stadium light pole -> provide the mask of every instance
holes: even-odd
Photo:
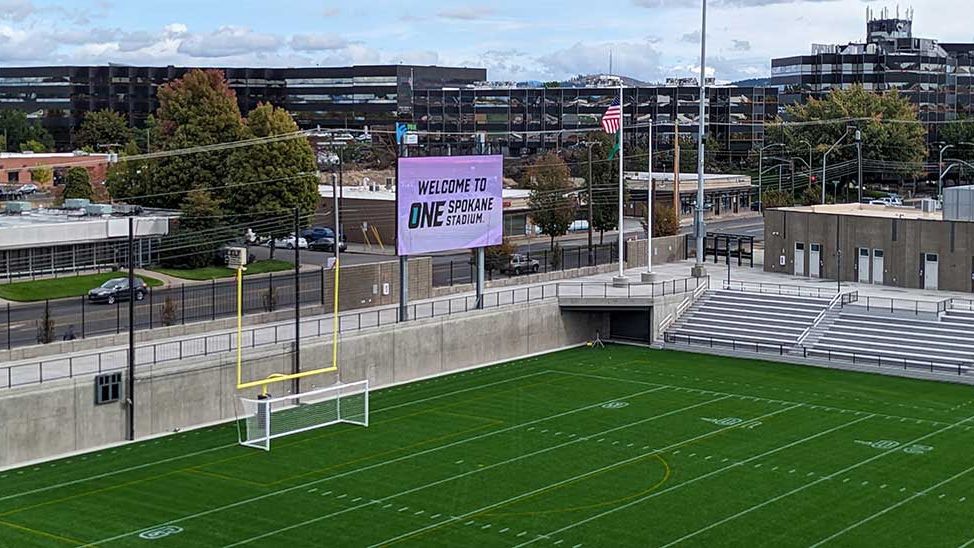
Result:
[[[698,172],[695,227],[696,233],[696,260],[691,272],[691,276],[699,278],[703,277],[707,274],[703,262],[705,229],[704,222],[704,197],[705,193],[704,184],[705,130],[706,102],[706,29],[707,0],[702,0],[701,19],[701,45],[700,66],[698,132]]]

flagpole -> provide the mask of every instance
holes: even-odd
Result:
[[[620,113],[618,138],[619,140],[619,170],[618,195],[618,276],[613,279],[613,285],[620,286],[628,285],[629,280],[625,277],[624,270],[624,211],[623,207],[624,177],[623,171],[624,165],[624,152],[623,139],[624,115],[623,86],[620,81],[619,94],[619,101]]]
[[[655,275],[652,268],[652,257],[653,253],[652,242],[653,202],[653,121],[651,117],[649,121],[648,142],[648,167],[647,194],[647,270],[641,274],[641,282],[651,282],[655,281]]]

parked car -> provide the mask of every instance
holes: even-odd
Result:
[[[308,249],[308,241],[302,237],[297,238],[297,240],[293,234],[283,238],[273,239],[275,248],[295,249],[296,246],[301,249]],[[268,246],[270,242],[268,239]]]
[[[326,236],[313,241],[308,246],[308,250],[315,251],[334,252],[334,240],[333,236]],[[343,252],[347,250],[347,242],[343,239],[339,241],[339,251]]]
[[[148,292],[148,287],[142,279],[137,277],[134,280],[134,287],[130,290],[128,282],[128,278],[122,278],[114,278],[107,281],[100,286],[89,291],[88,296],[88,300],[94,303],[101,302],[109,304],[113,304],[119,301],[131,299],[133,294],[136,301],[142,301]]]
[[[522,254],[512,254],[509,261],[500,269],[502,273],[517,275],[525,273],[537,273],[540,269],[540,265],[539,261],[532,259]]]
[[[587,231],[589,228],[589,224],[588,220],[581,219],[583,220],[576,220],[572,222],[568,229],[569,232],[578,232]]]
[[[37,193],[39,189],[36,184],[29,183],[23,185],[19,187],[17,191],[26,195]]]

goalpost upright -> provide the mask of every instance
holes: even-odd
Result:
[[[287,381],[338,371],[338,351],[340,324],[339,299],[340,260],[336,258],[334,266],[334,281],[331,364],[325,367],[289,374],[275,373],[261,379],[244,380],[242,356],[242,281],[243,265],[237,265],[237,334],[236,387],[238,391],[260,387],[260,395],[255,399],[244,397],[239,398],[244,409],[243,428],[239,430],[240,443],[246,446],[269,450],[271,439],[343,422],[368,426],[368,380],[345,384],[339,382],[334,385],[305,392],[273,397],[268,394],[268,386]],[[336,247],[339,240],[336,234]]]

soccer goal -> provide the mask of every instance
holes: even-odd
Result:
[[[240,398],[243,408],[243,420],[238,422],[239,440],[241,445],[269,451],[272,439],[320,428],[342,422],[368,426],[369,408],[369,393],[368,380],[345,384],[339,384],[306,392],[262,399]]]

